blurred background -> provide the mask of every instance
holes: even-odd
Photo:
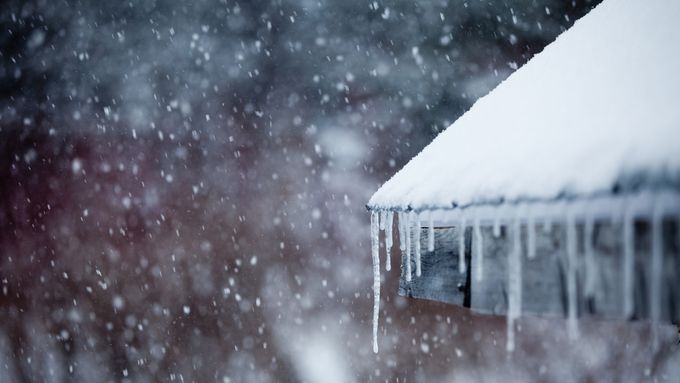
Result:
[[[648,328],[641,324],[584,324],[582,341],[569,343],[562,321],[524,319],[515,354],[505,353],[505,319],[473,315],[463,308],[397,297],[398,272],[384,273],[379,355],[372,354],[370,338],[372,301],[368,215],[363,204],[380,185],[475,102],[596,5],[598,1],[527,0],[411,1],[237,1],[229,0],[96,2],[63,0],[4,1],[0,15],[0,382],[192,382],[509,381],[624,381],[678,377],[677,353],[660,357],[647,349]]]

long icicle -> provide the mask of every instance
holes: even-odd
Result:
[[[634,219],[631,206],[627,206],[625,209],[623,224],[623,250],[624,254],[623,265],[623,309],[625,318],[631,318],[634,312],[634,306],[633,293],[634,283],[633,279],[634,271]]]
[[[475,275],[477,281],[482,281],[483,277],[483,240],[479,216],[477,215],[474,220],[474,230],[473,228],[475,238],[474,242],[475,256],[476,262],[475,267],[476,271]]]
[[[585,263],[586,267],[585,296],[592,299],[595,295],[597,284],[597,275],[599,272],[594,253],[594,218],[592,214],[586,213],[584,228],[584,241]]]
[[[661,202],[657,201],[654,206],[652,219],[651,234],[652,249],[651,270],[651,288],[649,292],[650,312],[650,319],[652,323],[653,335],[653,350],[657,351],[659,343],[658,329],[660,317],[661,303],[662,270],[663,242],[663,231],[662,222],[663,208]]]
[[[378,342],[377,338],[378,334],[378,324],[380,300],[380,272],[379,249],[379,217],[377,212],[373,211],[371,214],[371,240],[373,271],[373,290],[374,294],[373,315],[373,349],[374,353],[378,353]]]
[[[458,239],[459,237],[459,272],[464,273],[467,268],[465,257],[465,240],[466,222],[466,218],[464,213],[460,210],[460,217],[459,234]]]
[[[405,233],[404,227],[405,219],[405,213],[400,211],[399,213],[398,211],[398,227],[399,237],[400,249],[402,253],[406,250]]]
[[[545,215],[542,228],[545,234],[546,233],[551,233],[553,228],[553,218],[551,214],[555,213],[555,210],[561,210],[560,208],[560,204],[558,203],[551,208],[547,208],[545,212]]]
[[[542,228],[545,233],[550,233],[552,230],[553,223],[552,220],[552,216],[551,218],[548,212],[543,222],[543,226]]]
[[[399,210],[398,215],[398,233],[399,237],[400,259],[401,268],[400,272],[403,276],[405,273],[405,253],[406,249],[405,228],[405,213]]]
[[[412,213],[414,218],[415,228],[414,239],[415,243],[414,246],[415,250],[416,272],[416,276],[419,277],[421,276],[421,228],[420,213]]]
[[[385,217],[385,240],[386,256],[386,260],[385,265],[386,271],[391,271],[391,250],[393,243],[393,211],[387,211]]]
[[[435,247],[434,226],[433,213],[434,215],[433,211],[430,211],[429,214],[428,236],[428,252],[433,252]]]
[[[513,247],[508,257],[508,274],[507,278],[508,288],[508,306],[506,320],[507,318],[507,339],[506,350],[510,352],[514,351],[515,347],[514,321],[521,315],[522,297],[522,288],[521,247],[520,224],[518,218],[515,218],[512,230],[512,243]]]
[[[410,213],[404,213],[405,222],[404,223],[404,231],[406,250],[406,281],[411,283],[412,277],[411,254],[412,249],[411,226],[411,217]]]
[[[506,331],[507,335],[506,347],[506,351],[511,352],[513,352],[515,348],[514,324],[515,318],[513,317],[508,313],[507,317],[506,318]]]
[[[528,216],[527,227],[527,257],[530,259],[534,259],[536,255],[536,231],[535,218],[533,213],[529,212]]]
[[[568,313],[568,333],[571,340],[575,340],[578,336],[578,325],[577,318],[578,314],[577,287],[577,238],[575,218],[572,211],[567,213],[566,223],[567,239],[567,283]]]
[[[502,206],[495,209],[495,213],[493,225],[493,236],[497,238],[500,237],[501,231],[501,212]]]

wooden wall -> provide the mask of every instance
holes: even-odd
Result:
[[[435,227],[435,252],[427,252],[427,227],[421,231],[422,276],[415,276],[415,251],[412,252],[412,281],[407,283],[403,266],[398,294],[411,297],[435,300],[469,307],[477,312],[501,315],[506,313],[508,301],[507,266],[508,255],[512,248],[512,237],[507,227],[503,227],[499,236],[495,237],[490,227],[482,227],[483,251],[482,279],[478,282],[476,252],[471,250],[475,239],[469,226],[465,231],[467,269],[462,273],[458,272],[459,231],[457,227]],[[579,317],[587,316],[605,319],[644,319],[650,317],[651,245],[650,225],[644,221],[635,223],[634,314],[628,318],[623,313],[623,241],[622,224],[614,222],[596,223],[593,232],[593,247],[595,258],[593,294],[586,294],[586,268],[583,225],[577,225],[577,297]],[[522,313],[545,316],[565,317],[567,312],[566,265],[566,231],[564,225],[556,224],[546,231],[540,224],[536,230],[536,255],[532,260],[527,257],[527,227],[521,228],[522,258]],[[680,322],[680,229],[677,222],[666,221],[663,225],[663,266],[660,296],[661,321]]]

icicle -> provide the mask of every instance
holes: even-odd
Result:
[[[420,217],[419,213],[412,213],[415,218],[414,223],[415,221],[415,230],[414,237],[415,245],[414,243],[415,250],[416,272],[416,276],[419,277],[421,276],[421,245],[420,241],[421,237],[421,224]]]
[[[380,301],[380,272],[379,249],[379,217],[377,212],[371,212],[371,236],[372,252],[373,274],[373,290],[374,294],[373,317],[373,349],[374,353],[378,353],[378,340],[377,342],[378,328],[379,309]]]
[[[634,285],[633,277],[634,271],[634,219],[631,208],[629,205],[624,213],[623,230],[623,249],[624,253],[623,268],[623,303],[624,316],[629,319],[634,313],[633,289]]]
[[[543,231],[546,233],[550,233],[552,230],[553,223],[552,220],[552,216],[551,218],[548,212],[543,222]]]
[[[476,265],[476,281],[482,281],[483,277],[483,239],[480,224],[480,220],[478,214],[474,220],[474,227],[473,229],[475,238],[474,242]]]
[[[386,227],[386,223],[387,217],[386,219],[387,211],[381,211],[379,215],[379,229],[382,231],[384,231]]]
[[[385,215],[385,237],[386,259],[386,271],[391,271],[391,250],[393,243],[393,211],[387,211]]]
[[[585,221],[584,245],[586,272],[585,291],[585,295],[588,299],[594,297],[597,283],[597,276],[598,270],[595,258],[593,246],[594,238],[593,239],[594,225],[594,219],[592,214],[587,213]]]
[[[434,234],[434,226],[433,213],[431,210],[429,215],[428,236],[428,252],[433,252],[434,250],[435,241]]]
[[[507,335],[506,350],[509,352],[513,352],[515,348],[514,329],[514,324],[515,318],[512,317],[508,314],[506,318],[506,322],[507,326],[506,331]]]
[[[515,222],[513,246],[514,246],[513,252],[514,254],[514,264],[513,268],[516,275],[515,279],[516,299],[516,308],[515,313],[516,317],[520,317],[522,310],[522,303],[523,299],[522,288],[522,261],[521,230],[519,219],[516,219]]]
[[[400,249],[403,253],[406,249],[405,230],[405,214],[407,213],[402,212],[398,212],[398,229],[399,235]]]
[[[500,237],[501,231],[501,214],[500,210],[501,208],[500,207],[495,210],[495,213],[493,225],[493,234],[496,238]]]
[[[534,259],[536,255],[536,228],[534,215],[531,213],[528,214],[527,231],[527,257],[530,259]]]
[[[512,230],[513,237],[512,241],[513,247],[508,257],[508,295],[507,324],[507,339],[506,350],[512,352],[515,347],[514,332],[514,321],[521,315],[522,299],[522,287],[521,246],[520,228],[519,219],[516,218]]]
[[[661,287],[662,277],[663,233],[662,221],[663,209],[660,202],[657,201],[654,207],[652,219],[651,234],[652,255],[651,264],[651,288],[649,292],[650,312],[650,319],[652,323],[653,333],[653,350],[657,350],[659,342],[658,335],[658,323],[660,319],[661,301]]]
[[[577,306],[577,238],[575,218],[572,212],[568,212],[566,221],[567,241],[566,245],[567,249],[567,284],[568,314],[568,331],[570,339],[574,340],[578,337]]]
[[[406,281],[411,283],[412,277],[411,254],[412,253],[411,232],[411,215],[408,213],[404,213],[405,222],[404,223],[404,231],[406,251]]]
[[[460,214],[459,235],[459,272],[462,273],[466,272],[467,267],[465,259],[465,238],[466,222],[466,218],[463,212],[461,210]]]

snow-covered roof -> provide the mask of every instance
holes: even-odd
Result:
[[[680,0],[605,0],[487,95],[479,99],[470,110],[456,121],[378,190],[367,204],[371,209],[405,209],[446,208],[503,200],[550,199],[566,195],[577,196],[609,193],[619,187],[670,186],[677,189],[680,184],[680,27]]]

